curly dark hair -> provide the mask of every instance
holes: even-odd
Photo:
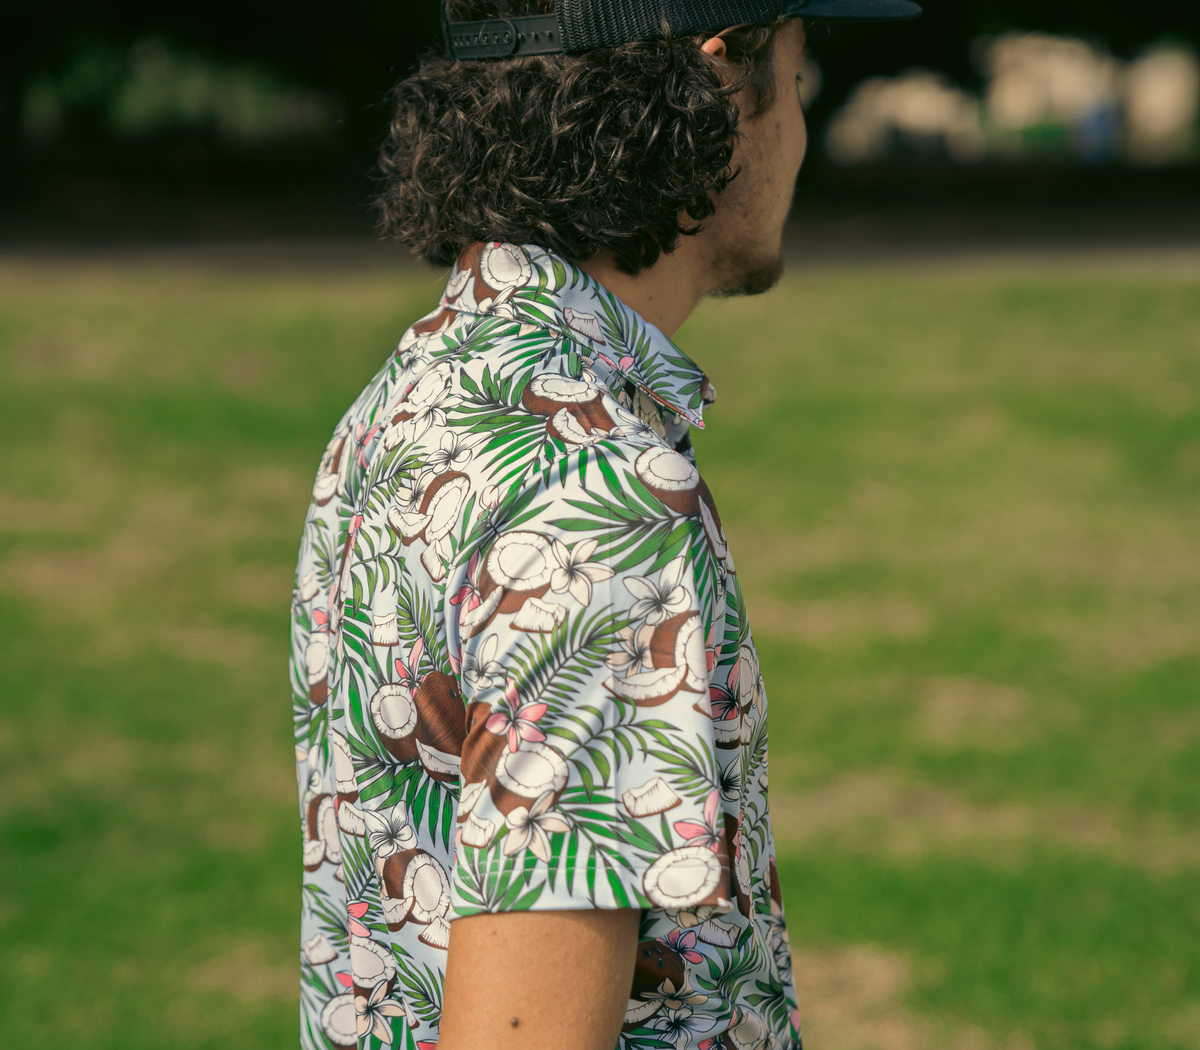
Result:
[[[748,87],[754,117],[770,106],[773,94],[772,44],[782,23],[737,28],[723,37],[735,76],[724,83],[696,37],[665,38],[582,54],[454,62],[434,53],[423,57],[416,72],[399,82],[389,94],[394,113],[380,152],[379,231],[400,240],[428,262],[448,267],[468,244],[488,240],[536,244],[578,263],[609,251],[622,271],[634,275],[677,247],[680,236],[695,234],[715,209],[715,199],[737,174],[730,167],[740,114],[735,96]],[[553,12],[553,0],[450,0],[450,19],[460,21]]]

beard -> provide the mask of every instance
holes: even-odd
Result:
[[[721,269],[722,281],[708,294],[715,298],[724,298],[761,295],[771,290],[780,280],[784,271],[784,263],[781,249],[776,249],[773,253],[768,251],[753,254],[746,252],[726,256]]]

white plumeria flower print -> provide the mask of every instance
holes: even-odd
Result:
[[[607,664],[616,671],[635,673],[640,671],[653,669],[650,646],[654,628],[649,625],[643,625],[635,632],[631,626],[622,627],[618,636],[621,648],[608,654],[605,659]]]
[[[548,832],[568,832],[571,828],[561,816],[547,812],[554,800],[553,792],[548,790],[540,795],[529,809],[522,806],[514,808],[505,821],[509,830],[504,842],[503,853],[510,855],[528,847],[542,862],[550,862],[550,847]]]
[[[408,483],[399,485],[396,491],[397,505],[401,505],[406,512],[413,512],[418,510],[428,487],[434,478],[434,471],[426,470]]]
[[[407,807],[401,802],[395,805],[389,815],[378,811],[365,811],[363,815],[371,848],[378,858],[385,859],[395,853],[414,848],[417,843],[416,835],[408,819]]]
[[[671,561],[662,569],[657,585],[644,576],[629,576],[624,579],[625,586],[637,600],[629,611],[633,619],[644,619],[648,625],[656,625],[687,609],[689,603],[688,592],[681,584],[686,564],[685,556],[681,555]]]
[[[502,684],[505,679],[505,669],[495,658],[498,645],[498,635],[492,633],[482,644],[477,655],[469,653],[465,654],[462,664],[462,676],[474,692]]]
[[[428,467],[435,474],[441,474],[448,470],[461,471],[472,459],[472,443],[453,430],[449,430],[443,435],[438,449],[429,456]]]
[[[404,1009],[397,1003],[387,1000],[387,981],[380,981],[373,989],[369,999],[363,996],[356,996],[354,1003],[357,1016],[357,1035],[360,1040],[369,1034],[389,1045],[394,1041],[391,1024],[388,1018],[404,1016]]]
[[[599,564],[586,564],[594,553],[598,545],[598,540],[593,538],[577,542],[570,551],[561,540],[554,539],[553,548],[558,565],[551,575],[551,589],[557,593],[568,592],[583,606],[589,605],[592,595],[592,584],[601,582],[614,576],[614,570],[607,566]]]

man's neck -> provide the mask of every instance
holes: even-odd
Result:
[[[610,257],[603,255],[578,265],[582,269],[646,321],[654,325],[666,335],[671,338],[692,312],[707,290],[699,278],[694,251],[689,250],[689,239],[685,240],[673,254],[662,255],[654,265],[634,277],[620,271]]]

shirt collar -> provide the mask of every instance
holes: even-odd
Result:
[[[655,400],[703,430],[702,414],[710,384],[702,370],[658,328],[646,321],[578,267],[541,247],[497,242],[475,243],[463,251],[450,277],[440,305],[459,313],[507,317],[523,325],[544,330],[564,341],[564,354],[575,343],[597,373],[609,372],[605,379],[611,387],[630,380]]]

